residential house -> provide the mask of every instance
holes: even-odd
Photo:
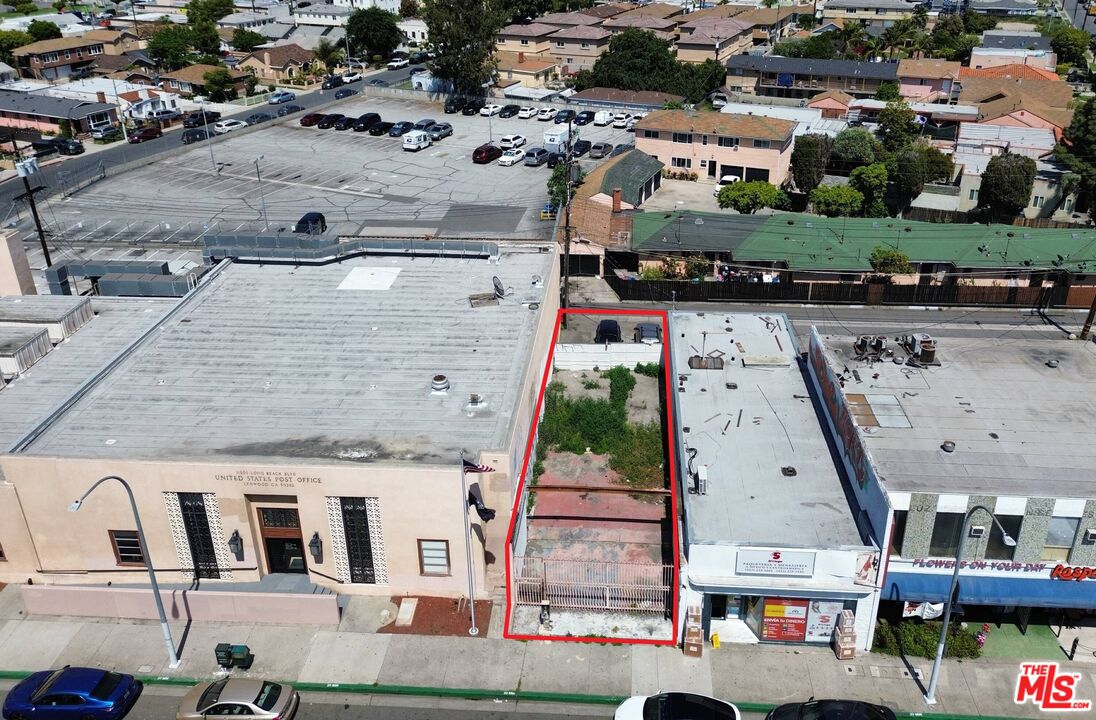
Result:
[[[728,102],[720,108],[720,112],[735,115],[745,115],[788,120],[797,123],[793,133],[795,137],[807,134],[827,135],[832,138],[848,127],[848,123],[842,118],[826,118],[820,108]]]
[[[682,96],[653,91],[631,91],[608,88],[596,87],[581,91],[570,96],[567,102],[582,104],[589,104],[621,109],[647,111],[663,108],[668,104],[680,104],[686,99]]]
[[[9,82],[13,82],[17,80],[19,75],[17,70],[6,63],[0,62],[0,82],[6,83]]]
[[[578,13],[586,14],[603,19],[613,18],[638,6],[636,4],[628,2],[620,2],[603,5],[598,5],[577,11]]]
[[[148,88],[142,88],[118,93],[117,98],[120,102],[125,116],[140,120],[147,119],[154,113],[165,110],[172,111],[179,110],[178,98],[176,94]]]
[[[77,37],[86,33],[89,29],[83,18],[72,13],[48,13],[10,17],[0,21],[0,30],[7,31],[19,31],[26,32],[30,24],[35,21],[50,22],[58,26],[63,38]]]
[[[957,90],[957,82],[960,76],[961,64],[957,61],[927,59],[904,59],[899,62],[897,72],[900,94],[908,100],[925,102],[948,101]]]
[[[908,105],[917,117],[923,133],[927,138],[950,143],[957,135],[959,122],[977,122],[979,117],[979,109],[976,105],[959,103],[912,102]],[[877,122],[879,113],[887,107],[887,102],[870,98],[857,98],[850,101],[847,118],[851,122]]]
[[[591,68],[599,57],[608,47],[612,32],[601,27],[577,25],[559,29],[550,36],[551,45],[549,53],[560,66],[562,75],[569,75]]]
[[[850,95],[842,91],[827,91],[814,96],[810,99],[807,106],[821,111],[824,118],[838,119],[846,117],[851,103],[855,99]]]
[[[118,122],[118,107],[111,104],[9,90],[0,90],[0,124],[10,128],[29,128],[45,133],[60,133],[61,122],[67,122],[75,134],[82,134],[96,127],[112,124]]]
[[[918,4],[904,0],[827,0],[821,9],[820,19],[824,23],[838,21],[859,23],[869,34],[877,35],[900,20],[910,17]]]
[[[789,168],[796,121],[752,115],[676,110],[653,111],[638,122],[635,131],[637,149],[659,159],[669,170],[693,172],[712,180],[729,175],[749,181],[766,181],[779,186],[789,180]]]
[[[644,17],[660,19],[667,19],[680,17],[685,14],[686,7],[681,4],[657,3],[643,4],[614,16],[614,19],[618,19],[632,17]]]
[[[1005,16],[1032,16],[1044,14],[1037,0],[969,0],[966,7],[976,13],[1000,17]]]
[[[1039,158],[1036,162],[1036,176],[1029,201],[1022,213],[1025,218],[1049,218],[1060,210],[1069,213],[1073,211],[1076,201],[1075,190],[1066,194],[1061,177],[1068,171],[1065,167],[1055,162]],[[978,152],[957,152],[952,157],[953,161],[960,169],[959,180],[958,211],[964,213],[974,210],[978,205],[978,199],[983,175],[994,154]]]
[[[695,10],[689,13],[683,18],[684,24],[711,19],[724,19],[738,16],[755,8],[753,5],[748,6],[731,4],[718,4]]]
[[[248,12],[237,12],[225,16],[217,21],[218,28],[226,28],[231,30],[240,29],[256,30],[262,26],[278,22],[281,19],[288,19],[288,15],[284,18],[280,18],[274,15],[266,13]]]
[[[983,33],[981,39],[982,48],[1005,49],[1023,49],[1052,51],[1050,38],[1033,31],[1031,32],[1000,30],[990,30]]]
[[[555,26],[535,22],[528,24],[512,24],[501,29],[497,35],[496,48],[499,52],[524,52],[528,54],[538,54],[547,53],[552,45],[551,37],[559,28]]]
[[[1056,72],[1023,64],[1012,64],[1008,65],[1000,65],[988,68],[978,68],[962,67],[960,71],[960,83],[964,84],[967,80],[974,78],[995,78],[1021,80],[1042,80],[1054,82],[1062,82],[1061,78]]]
[[[629,28],[636,28],[648,31],[661,39],[671,41],[675,39],[675,32],[678,22],[674,19],[665,19],[641,15],[637,16],[628,16],[622,15],[605,21],[601,26],[614,34],[618,34]]]
[[[311,51],[294,44],[288,44],[258,49],[247,55],[238,63],[237,68],[251,72],[259,79],[268,82],[284,82],[305,73],[315,59],[315,54]]]
[[[39,41],[17,48],[13,52],[13,56],[24,77],[46,80],[60,80],[83,74],[93,63],[96,58],[104,54],[105,50],[103,41],[94,39],[86,40],[80,36],[75,38],[61,38]]]
[[[1053,130],[1041,128],[1023,128],[963,121],[960,125],[955,144],[955,154],[986,154],[992,156],[1008,152],[1042,160],[1051,154],[1056,144],[1056,139]]]
[[[737,19],[754,25],[754,44],[774,44],[779,40],[789,35],[794,27],[796,18],[801,14],[814,14],[814,4],[805,4],[774,7],[758,7],[736,16]]]
[[[104,54],[109,55],[121,55],[143,50],[144,44],[136,33],[128,30],[96,29],[83,34],[80,38],[86,41],[102,42]]]
[[[220,69],[225,69],[217,66],[202,64],[195,64],[160,76],[161,80],[161,86],[165,91],[185,95],[206,95],[204,76],[209,72]],[[228,69],[238,93],[242,94],[246,91],[247,81],[252,77],[250,73],[236,70]]]
[[[298,25],[307,25],[325,27],[341,27],[345,25],[352,11],[348,6],[325,3],[323,4],[315,4],[305,7],[296,7],[292,13],[293,22]]]
[[[346,6],[352,9],[366,9],[375,7],[387,12],[398,15],[400,7],[400,0],[333,0],[334,4]]]
[[[409,45],[413,46],[423,46],[428,42],[429,36],[427,24],[423,19],[417,17],[401,18],[397,23],[397,26],[404,35]]]
[[[546,83],[559,75],[559,69],[554,59],[549,55],[534,55],[521,52],[497,52],[496,56],[497,70],[497,84],[501,87],[508,87],[517,83],[528,88],[544,88]]]
[[[772,56],[735,55],[727,61],[728,73],[726,84],[731,90],[748,94],[795,98],[810,98],[819,93],[831,90],[839,90],[855,97],[873,97],[884,82],[897,82],[897,65],[893,63],[874,63],[845,60],[823,60],[801,59]]]
[[[680,34],[676,42],[677,54],[678,59],[685,62],[701,63],[709,59],[714,59],[723,65],[731,56],[740,54],[753,45],[752,25],[733,18],[708,18],[699,20],[690,20],[680,26]]]
[[[568,28],[582,26],[595,26],[600,24],[604,18],[579,12],[556,12],[540,16],[535,19],[535,23],[549,25],[559,28]]]
[[[1060,81],[998,78],[971,78],[963,81],[959,99],[960,103],[977,105],[979,109],[979,122],[997,125],[1053,129],[1059,139],[1063,130],[1069,126],[1073,113],[1069,108],[1073,95],[1069,85]]]
[[[631,225],[629,211],[638,208],[658,190],[661,184],[663,163],[636,148],[609,158],[587,174],[576,190],[571,205],[571,222],[575,230],[574,238],[581,248],[587,243],[610,248],[627,248]]]
[[[1052,71],[1057,67],[1057,57],[1054,52],[1045,50],[982,48],[973,48],[968,66],[977,69],[994,67],[1003,65],[1024,64]]]

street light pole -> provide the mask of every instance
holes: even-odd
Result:
[[[179,667],[180,661],[175,649],[151,558],[134,496],[130,486],[122,477],[111,475],[102,478],[96,482],[78,499],[71,504],[68,509],[71,513],[79,510],[84,500],[100,485],[109,480],[117,480],[125,489],[129,499],[135,522],[138,539],[145,561],[155,602],[159,617],[165,643],[167,648],[170,668],[174,669]]]
[[[924,698],[927,705],[936,705],[935,693],[945,648],[952,609],[956,597],[964,547],[971,519],[974,513],[980,511],[986,512],[1002,534],[1004,545],[1011,547],[1016,546],[1016,540],[1010,536],[990,509],[982,505],[975,505],[968,510],[961,525],[954,569],[948,595],[946,600],[942,627],[934,662],[929,685]]]
[[[211,162],[213,171],[217,174],[218,168],[214,157],[213,146],[213,140],[214,136],[212,130],[210,130],[209,119],[205,110],[205,102],[204,98],[199,102],[202,115],[203,125],[206,135],[205,139],[209,147]]]
[[[475,610],[475,596],[474,565],[471,540],[471,526],[468,516],[468,492],[466,476],[464,465],[464,450],[460,454],[462,488],[461,505],[462,509],[467,568],[467,575],[469,591],[470,622],[469,635],[474,636],[478,635],[479,630],[476,623]]]
[[[263,221],[264,221],[264,232],[269,229],[269,224],[265,202],[265,198],[261,182],[261,173],[259,163],[265,156],[261,155],[254,159],[254,162],[256,169]]]
[[[25,162],[19,162],[19,151],[14,133],[11,133],[10,138],[12,144],[15,166],[23,181],[25,193],[15,199],[26,198],[28,202],[44,256],[45,267],[49,268],[52,264],[48,246],[38,211],[34,195],[45,187],[40,186],[34,189],[30,186],[29,175],[37,171],[37,164],[33,159]]]
[[[493,116],[488,114],[489,128],[489,145],[493,140]],[[486,82],[482,84],[482,88],[485,89],[485,95],[488,91],[491,86],[491,82]]]

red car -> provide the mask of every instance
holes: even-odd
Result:
[[[136,130],[129,135],[129,143],[134,144],[161,137],[163,134],[161,129],[157,127],[149,127]]]
[[[322,113],[310,113],[301,118],[299,122],[301,127],[311,127],[316,125],[327,116]]]

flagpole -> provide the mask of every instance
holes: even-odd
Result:
[[[474,636],[478,635],[478,628],[476,624],[475,609],[475,594],[474,571],[471,538],[471,526],[468,516],[468,493],[464,462],[464,451],[461,451],[460,456],[462,489],[461,502],[464,527],[464,538],[466,551],[469,595],[470,622],[469,635]]]

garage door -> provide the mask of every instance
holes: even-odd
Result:
[[[745,181],[761,181],[768,182],[770,175],[769,169],[746,168]]]

